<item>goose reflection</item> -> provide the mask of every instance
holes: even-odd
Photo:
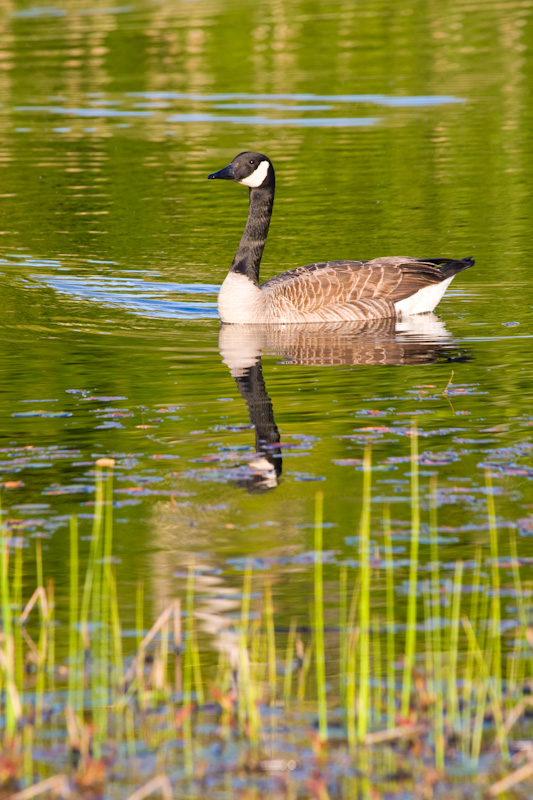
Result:
[[[260,492],[276,487],[282,471],[282,447],[271,400],[267,392],[262,370],[262,355],[276,355],[283,363],[312,366],[393,365],[424,365],[438,362],[464,360],[467,356],[459,350],[452,337],[438,317],[430,314],[402,321],[385,319],[354,323],[289,325],[222,325],[219,335],[219,346],[222,359],[228,367],[247,406],[251,424],[255,427],[256,452],[252,460],[242,467],[233,469],[234,480],[249,491]],[[215,648],[223,652],[237,672],[239,662],[239,635],[235,627],[235,616],[241,604],[239,588],[225,579],[225,571],[216,560],[203,555],[195,564],[195,596],[199,599],[195,611],[201,630],[212,637]],[[184,525],[175,525],[179,508],[165,503],[159,513],[168,515],[168,523],[164,528],[168,541],[160,540],[160,548],[154,559],[164,558],[159,569],[153,569],[156,575],[168,574],[168,553],[176,550],[176,535],[186,537],[178,542],[177,567],[190,562],[191,541]],[[203,553],[209,551],[210,522],[204,521],[202,538],[193,547]],[[269,555],[285,555],[288,542],[282,541],[273,549],[269,549]],[[273,580],[285,580],[284,566],[273,570]],[[163,611],[161,579],[159,577],[155,594],[160,600]],[[168,598],[173,597],[169,585]]]
[[[264,382],[261,358],[264,353],[281,356],[282,363],[315,366],[384,365],[411,365],[435,363],[442,360],[452,361],[465,360],[465,356],[454,349],[452,337],[441,320],[434,313],[403,319],[380,319],[355,322],[279,325],[221,325],[219,337],[219,348],[223,361],[228,367],[247,406],[251,424],[255,428],[256,457],[248,463],[246,474],[237,481],[252,491],[274,488],[282,471],[282,458],[279,433],[274,417],[273,407]]]

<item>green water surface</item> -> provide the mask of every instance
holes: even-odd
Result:
[[[286,0],[177,2],[136,0],[124,6],[61,0],[47,3],[7,2],[0,20],[0,478],[4,518],[28,552],[26,578],[31,586],[35,538],[43,536],[45,572],[56,581],[60,607],[68,584],[68,514],[79,513],[87,550],[96,458],[116,458],[115,553],[125,625],[133,623],[133,602],[138,578],[144,579],[148,618],[183,590],[183,568],[194,561],[206,582],[200,587],[215,609],[218,591],[238,595],[243,565],[250,556],[272,571],[277,608],[282,617],[308,613],[314,496],[319,488],[325,496],[325,546],[338,561],[358,557],[353,541],[359,521],[362,484],[360,461],[367,441],[373,449],[373,542],[379,550],[383,502],[390,503],[399,559],[408,560],[410,426],[415,418],[421,433],[421,493],[425,505],[430,475],[438,475],[443,566],[472,557],[477,544],[488,548],[484,471],[493,473],[502,553],[508,553],[508,531],[516,530],[520,557],[533,558],[533,422],[532,343],[533,2],[513,0],[424,2]],[[316,260],[401,255],[475,257],[476,267],[460,275],[447,292],[430,331],[379,332],[362,346],[348,336],[247,343],[262,359],[263,377],[283,447],[283,472],[262,481],[249,464],[256,447],[248,409],[220,349],[216,294],[236,249],[247,212],[247,189],[205,180],[244,148],[268,153],[277,169],[277,195],[261,277]],[[386,352],[381,364],[361,358],[372,347]],[[334,584],[326,595],[336,616]],[[429,560],[427,544],[421,544],[422,562]]]

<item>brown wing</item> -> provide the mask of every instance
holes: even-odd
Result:
[[[291,270],[273,278],[262,285],[262,289],[288,301],[297,310],[311,311],[333,305],[348,304],[358,301],[379,297],[386,298],[397,287],[401,280],[401,272],[396,265],[374,265],[370,262],[339,261],[319,263]]]
[[[371,300],[394,303],[410,296],[426,286],[437,283],[471,265],[469,258],[462,261],[447,259],[415,259],[407,257],[389,257],[360,262],[356,261],[323,262],[297,268],[278,275],[264,283],[261,288],[277,299],[286,301],[297,310],[312,311],[338,305],[349,305]]]

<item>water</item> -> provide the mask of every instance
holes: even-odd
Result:
[[[471,558],[478,543],[487,548],[485,469],[493,473],[502,553],[508,553],[508,530],[517,530],[521,558],[532,558],[533,351],[531,261],[533,113],[531,105],[533,2],[448,3],[444,8],[386,2],[260,2],[138,2],[114,8],[98,2],[90,8],[73,0],[51,6],[28,3],[10,6],[1,23],[0,70],[1,473],[3,516],[32,554],[36,537],[43,536],[45,572],[55,579],[60,600],[67,592],[68,514],[79,513],[88,536],[96,458],[106,455],[116,458],[115,512],[117,572],[125,623],[132,626],[135,586],[144,578],[148,618],[184,589],[183,568],[193,561],[201,566],[203,597],[219,610],[217,596],[239,595],[246,558],[273,574],[276,605],[283,620],[308,613],[314,496],[319,488],[325,495],[325,544],[335,563],[354,557],[362,489],[361,460],[365,444],[372,443],[374,542],[379,547],[383,502],[390,503],[400,560],[408,558],[410,432],[415,418],[420,431],[422,497],[426,498],[430,475],[438,475],[443,567]],[[233,257],[247,214],[247,191],[238,186],[208,183],[206,178],[244,148],[267,152],[277,169],[277,199],[261,274],[265,279],[284,269],[320,260],[394,255],[475,257],[477,266],[457,278],[438,308],[438,317],[422,323],[371,326],[371,330],[251,331],[220,330],[215,295]],[[257,434],[271,446],[262,462],[255,457]],[[331,585],[329,614],[336,615],[336,590]]]

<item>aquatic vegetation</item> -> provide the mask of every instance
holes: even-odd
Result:
[[[0,680],[3,750],[0,760],[0,791],[21,800],[53,790],[57,796],[114,796],[116,783],[137,798],[158,790],[170,798],[173,791],[255,792],[294,796],[305,787],[312,797],[376,796],[399,797],[412,790],[461,795],[463,783],[471,796],[504,794],[533,775],[524,742],[533,732],[529,714],[533,660],[530,598],[513,534],[509,559],[499,557],[496,506],[489,473],[485,489],[491,553],[478,552],[473,562],[456,561],[451,578],[444,576],[439,554],[437,480],[431,478],[427,511],[431,562],[419,563],[419,534],[426,507],[422,504],[418,470],[418,436],[411,436],[411,522],[409,567],[405,583],[393,558],[394,535],[387,506],[383,510],[383,531],[371,530],[372,466],[369,447],[363,457],[363,501],[358,534],[354,539],[357,560],[343,563],[328,558],[323,548],[323,493],[316,494],[312,587],[308,621],[293,618],[288,630],[276,622],[275,591],[268,570],[257,573],[252,559],[245,562],[239,614],[233,620],[231,635],[215,660],[199,644],[194,564],[183,579],[182,595],[172,600],[145,634],[144,593],[139,583],[136,601],[136,640],[124,637],[113,559],[113,460],[101,459],[96,463],[90,551],[85,575],[80,575],[78,519],[71,517],[68,601],[68,619],[59,624],[55,614],[54,585],[48,580],[39,537],[32,555],[3,526],[0,544],[1,611]],[[325,618],[324,592],[336,585],[339,598],[338,624]],[[24,572],[27,558],[35,558],[37,585],[28,600]],[[503,608],[503,593],[511,593],[516,609]]]

